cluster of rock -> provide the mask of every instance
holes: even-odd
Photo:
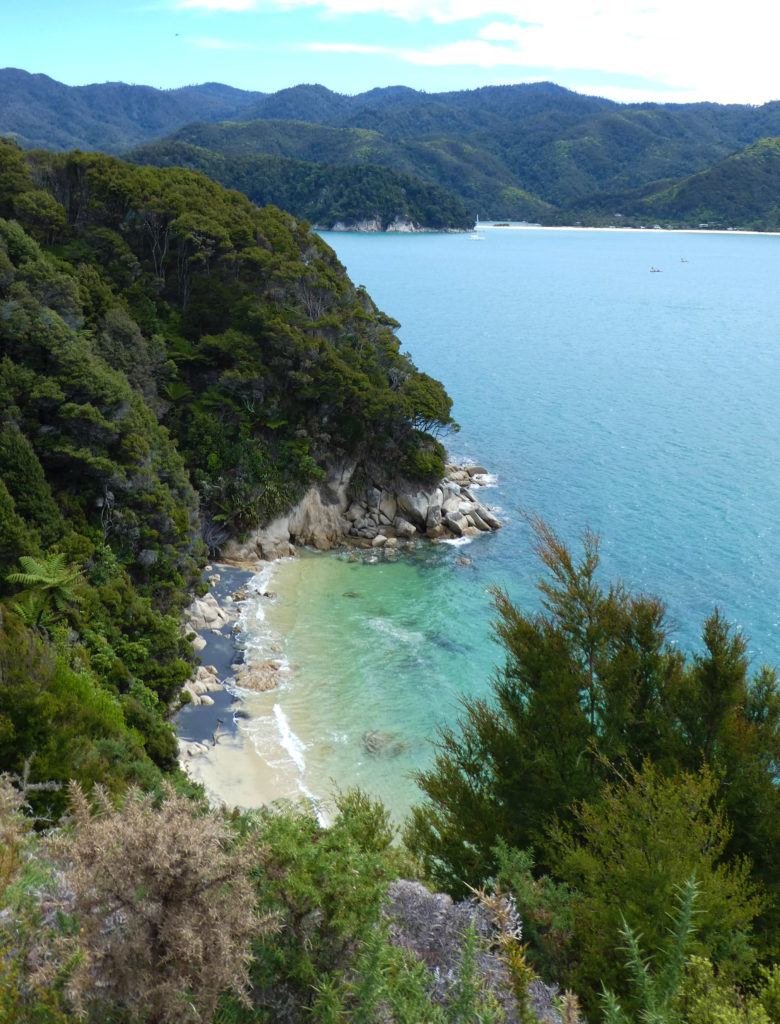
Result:
[[[271,559],[295,554],[295,544],[309,545],[323,551],[339,544],[350,543],[367,547],[392,547],[420,536],[436,539],[471,537],[497,530],[501,524],[493,511],[476,497],[475,491],[487,481],[486,469],[478,465],[448,466],[445,478],[429,488],[370,481],[358,491],[351,485],[355,467],[353,463],[339,466],[317,487],[312,488],[290,512],[255,532],[241,542],[231,540],[222,550],[223,557],[229,561],[248,562],[258,558]]]
[[[352,502],[346,511],[346,518],[350,525],[347,536],[370,541],[373,546],[383,546],[397,539],[409,540],[419,534],[432,538],[474,536],[500,528],[500,522],[493,512],[474,496],[473,490],[486,476],[486,470],[479,466],[449,467],[446,478],[432,490],[419,489],[390,492],[371,485],[359,499]]]
[[[436,228],[424,227],[417,223],[397,215],[393,221],[386,224],[378,217],[364,219],[347,223],[339,220],[329,227],[319,228],[317,230],[330,230],[336,232],[378,232],[401,233],[459,233],[461,229],[441,227]]]
[[[219,604],[211,591],[195,599],[185,612],[182,631],[185,635],[196,634],[192,644],[196,651],[201,651],[208,645],[202,634],[208,631],[223,635],[222,630],[234,622],[235,614],[231,607],[259,593],[246,585],[224,600],[231,606],[228,611]],[[235,685],[247,690],[264,692],[275,688],[279,683],[278,673],[284,663],[277,658],[231,665],[231,677]],[[224,689],[217,669],[212,665],[200,665],[193,676],[182,688],[190,697],[184,699],[194,705],[210,705],[214,703],[211,693]],[[213,585],[219,582],[219,574],[208,576],[208,581]],[[276,595],[265,591],[261,596],[272,600]]]
[[[189,693],[190,703],[197,705],[212,705],[214,701],[210,694],[225,689],[218,678],[218,670],[212,665],[205,666],[201,665],[197,669],[194,676],[183,686],[183,692]]]
[[[462,958],[464,936],[472,924],[481,943],[474,960],[481,983],[489,990],[503,1010],[507,1024],[521,1024],[529,1018],[524,1009],[518,1005],[506,966],[498,952],[504,935],[519,939],[521,935],[519,919],[513,903],[504,897],[477,898],[456,903],[445,893],[432,893],[419,882],[400,880],[391,883],[383,914],[389,925],[392,941],[419,959],[430,972],[433,1000],[444,1007],[449,1004],[456,990]],[[556,1005],[559,993],[557,987],[547,985],[537,978],[528,983],[527,1006],[537,1019],[548,1024],[561,1024],[561,1015]]]

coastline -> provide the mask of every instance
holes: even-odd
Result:
[[[184,630],[195,633],[200,665],[185,688],[191,698],[173,718],[179,743],[179,765],[202,786],[212,804],[251,809],[279,800],[309,801],[323,821],[340,785],[382,790],[387,756],[417,757],[419,750],[410,750],[391,689],[370,696],[373,719],[351,734],[342,725],[351,714],[350,699],[341,690],[322,704],[320,652],[329,649],[328,665],[343,681],[360,664],[359,679],[371,681],[380,677],[372,657],[392,658],[405,643],[423,642],[425,631],[407,629],[386,623],[383,611],[371,615],[367,623],[354,615],[373,585],[367,580],[356,586],[352,573],[362,565],[399,565],[398,585],[417,589],[414,574],[425,549],[452,550],[499,529],[502,524],[471,490],[493,485],[493,478],[481,466],[448,466],[448,475],[434,491],[384,497],[377,489],[365,507],[352,501],[334,543],[312,545],[308,538],[271,528],[272,538],[283,537],[275,558],[257,538],[203,571],[209,593],[195,599],[185,614]],[[410,784],[383,793],[383,800],[403,814],[408,806]],[[355,620],[363,623],[362,646],[355,650]],[[312,564],[328,549],[337,556],[335,562]],[[472,565],[471,558],[452,557],[452,564]],[[286,655],[288,648],[299,663],[291,666]],[[408,761],[407,776],[420,762]],[[436,635],[433,642],[454,643]],[[317,634],[325,620],[326,634]]]
[[[250,650],[247,646],[248,619],[256,629],[264,620],[264,604],[277,598],[267,590],[278,562],[258,562],[254,567],[215,562],[206,569],[206,578],[211,584],[209,592],[229,621],[217,628],[195,629],[205,644],[198,653],[201,662],[219,682],[219,688],[209,690],[207,703],[184,704],[173,719],[179,745],[179,764],[192,779],[201,784],[212,804],[249,809],[280,799],[294,799],[302,795],[295,785],[293,772],[284,770],[284,751],[269,752],[269,758],[260,757],[244,724],[251,721],[253,698],[257,696],[251,689],[238,685],[239,674],[258,662],[260,655],[273,655],[273,640],[269,637],[264,644]]]
[[[536,223],[514,222],[479,222],[473,231],[490,230],[509,231],[516,230],[562,231],[582,231],[647,233],[686,234],[693,234],[712,235],[716,234],[762,236],[773,237],[780,236],[780,231],[753,231],[745,229],[727,228],[670,228],[659,226],[641,226],[637,227],[613,225],[601,226],[575,225],[544,225]]]

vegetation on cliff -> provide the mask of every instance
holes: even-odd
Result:
[[[442,447],[430,434],[451,424],[450,401],[440,383],[418,372],[393,333],[394,322],[379,312],[363,289],[353,287],[333,253],[306,225],[272,207],[259,211],[244,197],[189,171],[138,168],[110,156],[23,151],[6,142],[0,146],[0,591],[6,602],[0,656],[8,666],[0,677],[1,768],[18,772],[31,754],[34,781],[134,781],[147,787],[174,764],[175,744],[164,715],[192,670],[191,644],[179,634],[178,615],[199,581],[202,559],[225,539],[285,510],[336,460],[370,461],[411,478],[443,472]]]
[[[534,961],[579,993],[589,1013],[595,1013],[603,984],[624,996],[628,979],[622,959],[615,957],[624,921],[654,950],[662,944],[675,892],[691,877],[698,885],[696,937],[690,954],[708,959],[724,979],[751,987],[760,963],[771,964],[778,955],[780,895],[776,860],[780,836],[780,685],[775,671],[765,666],[750,674],[746,640],[716,611],[703,623],[702,652],[688,659],[672,642],[663,602],[614,584],[605,589],[598,581],[598,538],[586,530],[578,559],[544,522],[534,521],[538,554],[547,571],[539,580],[542,610],[532,615],[515,607],[501,590],[495,591],[495,632],[507,658],[495,678],[492,700],[466,700],[460,725],[441,734],[434,764],[417,777],[425,798],[412,812],[405,839],[437,883],[458,894],[497,879],[515,893]]]
[[[406,828],[406,851],[396,844],[384,810],[357,792],[341,797],[335,825],[326,829],[308,809],[277,808],[250,815],[215,813],[178,771],[169,711],[194,659],[178,622],[209,548],[285,509],[337,459],[385,465],[408,477],[441,472],[441,448],[434,435],[453,423],[446,391],[401,353],[392,321],[349,281],[333,253],[304,223],[185,170],[138,167],[100,154],[27,152],[0,144],[0,1011],[3,1020],[52,1024],[80,1019],[126,1024],[205,1020],[225,1024],[271,1021],[528,1021],[531,973],[574,986],[591,1021],[601,1019],[601,987],[608,1024],[638,1019],[668,1024],[779,1024],[780,687],[773,669],[751,670],[746,640],[716,610],[702,626],[702,652],[688,659],[671,641],[662,601],[598,582],[598,538],[586,531],[579,560],[543,522],[534,523],[542,565],[540,613],[527,614],[495,590],[496,634],[506,655],[490,701],[466,701],[461,725],[441,735],[436,763],[418,778],[424,796]],[[438,939],[414,957],[381,914],[390,880],[417,872],[459,896],[470,893],[502,923],[484,934],[510,996],[500,1000],[476,968],[479,941],[473,926],[457,937],[463,955],[443,994],[425,964]],[[578,1018],[571,995],[560,1006],[569,1024]],[[664,950],[655,966],[644,950]]]

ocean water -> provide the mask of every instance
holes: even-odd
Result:
[[[485,228],[476,239],[467,235],[326,235],[355,284],[364,284],[380,308],[401,322],[400,336],[419,368],[445,382],[462,430],[444,439],[452,458],[479,462],[495,479],[479,496],[503,518],[503,530],[465,545],[426,545],[398,557],[304,553],[273,568],[269,586],[281,596],[251,608],[246,626],[251,647],[276,653],[284,665],[277,690],[250,698],[241,728],[272,770],[280,791],[326,800],[335,789],[357,784],[383,799],[399,819],[418,795],[410,773],[431,763],[436,728],[456,721],[460,695],[485,695],[502,650],[491,639],[490,586],[503,586],[522,607],[536,608],[538,572],[523,511],[541,515],[575,548],[586,524],[601,534],[603,582],[620,577],[630,588],[660,595],[668,605],[675,641],[685,650],[696,650],[701,623],[716,605],[749,639],[754,663],[780,663],[780,418],[777,407],[780,382],[780,237],[735,234]]]

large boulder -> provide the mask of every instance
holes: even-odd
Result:
[[[289,519],[289,533],[298,543],[315,547],[319,550],[328,550],[348,533],[349,525],[338,504],[324,504],[317,488],[311,488],[291,513]]]
[[[503,1010],[505,1024],[519,1024],[528,1018],[514,997],[512,979],[499,952],[501,939],[520,934],[520,924],[514,904],[500,896],[482,900],[477,898],[456,903],[446,894],[429,892],[421,883],[402,879],[391,883],[383,914],[388,923],[391,940],[422,963],[430,974],[432,998],[437,1004],[448,1006],[456,993],[463,956],[464,939],[469,927],[473,927],[480,942],[473,961],[481,986],[490,991]],[[538,1020],[552,1024],[561,1024],[561,1016],[556,1006],[557,988],[535,979],[529,984],[527,994],[531,1011]]]
[[[397,496],[398,510],[407,520],[424,529],[425,527],[430,500],[429,493],[419,490],[414,492],[400,492]]]
[[[213,629],[219,629],[230,622],[230,617],[222,610],[211,592],[206,595],[196,598],[185,612],[185,619],[190,629],[194,631]]]

